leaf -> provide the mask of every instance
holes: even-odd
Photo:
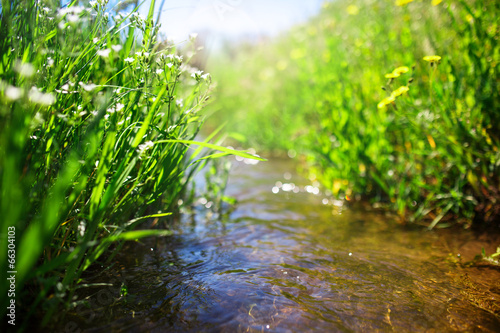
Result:
[[[197,145],[216,150],[233,155],[251,159],[262,161],[267,161],[267,159],[262,158],[258,156],[252,155],[246,152],[236,150],[221,146],[205,142],[201,142],[189,140],[180,140],[171,139],[167,140],[161,140],[154,142],[154,144],[165,143],[182,143],[190,145]]]
[[[131,220],[126,223],[125,223],[124,227],[128,227],[135,223],[145,219],[151,218],[155,218],[169,216],[173,214],[169,212],[170,213],[154,214],[138,218]]]
[[[160,237],[172,235],[172,231],[166,230],[136,230],[134,231],[130,231],[121,233],[118,235],[111,236],[104,240],[107,242],[122,241],[130,241],[139,239],[147,237]]]
[[[453,206],[453,202],[450,202],[432,222],[429,226],[428,229],[428,230],[432,230],[436,225],[446,214]]]

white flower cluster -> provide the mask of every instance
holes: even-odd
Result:
[[[86,13],[91,13],[92,9],[79,6],[72,6],[70,7],[69,6],[62,8],[58,9],[57,16],[60,20],[58,27],[62,30],[66,28],[70,25],[80,22],[82,17]]]
[[[15,101],[19,99],[24,95],[24,91],[20,88],[14,86],[8,85],[7,85],[4,91],[4,94],[7,100],[11,101]]]
[[[113,50],[116,54],[117,53],[122,49],[122,46],[117,44],[118,45],[111,45],[111,47],[109,48],[102,49],[97,51],[96,54],[104,58],[109,58],[110,55]]]
[[[192,77],[198,82],[203,81],[201,80],[208,82],[211,80],[211,77],[209,73],[205,73],[204,75],[202,70],[197,70],[191,74],[191,78]]]
[[[154,145],[155,144],[151,141],[148,141],[143,144],[139,145],[137,151],[139,155],[139,158],[142,159],[142,157],[147,150],[151,149]]]
[[[131,22],[134,27],[138,28],[143,31],[145,30],[146,20],[143,16],[136,12],[135,12],[131,14],[130,19]]]
[[[33,65],[29,63],[24,63],[20,61],[16,61],[15,68],[14,66],[15,71],[21,75],[22,76],[28,78],[32,77],[35,73],[35,69]]]
[[[109,1],[110,0],[93,0],[89,2],[90,7],[97,11],[99,9],[99,5],[101,9],[104,9],[107,5]]]
[[[36,87],[32,87],[29,92],[29,99],[34,103],[39,104],[45,106],[49,106],[55,103],[56,99],[53,93],[43,93]]]

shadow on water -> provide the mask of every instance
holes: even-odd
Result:
[[[294,165],[287,161],[273,161],[253,166],[242,163],[235,165],[227,192],[239,200],[238,208],[224,221],[209,219],[200,214],[192,223],[184,223],[176,231],[175,235],[164,239],[150,240],[129,247],[121,254],[115,267],[91,282],[111,282],[112,286],[86,290],[90,305],[86,307],[81,306],[67,315],[63,327],[90,332],[126,331],[135,332],[299,332],[317,331],[442,332],[466,331],[491,332],[500,331],[500,319],[488,311],[499,308],[498,271],[489,267],[475,267],[495,288],[486,291],[458,265],[454,264],[457,249],[463,249],[474,235],[466,234],[447,238],[438,233],[400,226],[390,217],[380,213],[358,209],[345,209],[340,202],[328,200],[307,180],[293,174]],[[121,285],[127,286],[127,295],[120,296]],[[478,304],[477,293],[481,293],[484,304]]]

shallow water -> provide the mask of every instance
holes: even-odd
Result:
[[[249,166],[241,162],[234,167],[227,193],[239,199],[236,208],[227,218],[219,220],[200,214],[179,225],[173,236],[157,240],[147,240],[127,248],[118,258],[118,265],[91,282],[112,282],[112,286],[95,288],[88,292],[91,307],[82,307],[66,316],[63,330],[97,332],[121,331],[136,332],[350,332],[448,332],[461,331],[500,332],[500,320],[494,315],[473,305],[464,290],[464,272],[454,263],[457,253],[447,254],[474,236],[465,234],[457,238],[444,238],[438,233],[400,226],[389,216],[376,212],[346,208],[339,202],[325,201],[325,196],[308,181],[293,173],[294,165],[289,161],[278,160]],[[121,284],[127,285],[128,295],[119,297]],[[487,295],[497,305],[499,293]]]

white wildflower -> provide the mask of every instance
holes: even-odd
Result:
[[[72,14],[68,14],[66,17],[67,21],[73,23],[78,22],[80,18],[79,15]]]
[[[8,100],[13,101],[17,100],[22,97],[23,93],[23,90],[17,87],[11,86],[9,84],[5,90],[5,96]]]
[[[150,53],[149,52],[139,51],[135,53],[138,57],[149,57]]]
[[[165,65],[169,68],[172,68],[173,64],[171,63],[169,63]]]
[[[92,83],[88,84],[82,83],[84,82],[79,82],[79,85],[86,91],[91,91],[98,87],[98,86]]]
[[[162,69],[157,69],[156,72],[156,74],[160,75],[161,74],[162,74],[164,70]]]
[[[58,15],[62,17],[63,16],[67,14],[79,15],[81,13],[86,9],[83,7],[77,6],[74,6],[70,7],[60,8],[58,11]]]
[[[191,78],[192,77],[198,81],[200,81],[201,78],[203,74],[203,71],[199,70],[194,72],[191,74]]]
[[[115,107],[116,111],[120,111],[124,108],[124,104],[120,103],[117,103]]]
[[[85,233],[86,229],[86,224],[85,220],[82,220],[78,226],[78,232],[81,237],[83,237]]]
[[[137,151],[141,157],[147,150],[148,150],[154,146],[154,143],[152,141],[148,141],[143,144],[139,145]]]
[[[56,100],[55,96],[51,93],[42,93],[38,88],[34,87],[32,87],[29,93],[30,100],[35,103],[48,106],[54,104]]]
[[[103,50],[98,50],[97,53],[97,55],[101,56],[105,58],[109,57],[109,55],[111,51],[111,49],[107,48]]]
[[[115,52],[119,52],[122,48],[122,46],[120,45],[112,45],[111,47]]]
[[[99,38],[97,37],[96,36],[93,40],[93,43],[96,44],[99,42]]]
[[[31,77],[34,75],[35,71],[35,70],[34,66],[29,63],[23,63],[19,61],[19,62],[16,63],[15,70],[22,76],[27,77]]]
[[[128,57],[129,58],[125,58],[124,61],[127,62],[132,63],[134,60],[134,58]]]
[[[193,42],[195,41],[198,35],[197,33],[192,33],[189,35],[189,39]]]

